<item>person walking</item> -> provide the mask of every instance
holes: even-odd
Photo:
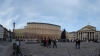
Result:
[[[51,39],[49,37],[48,42],[48,47],[51,48]]]
[[[44,39],[43,42],[43,46],[46,47],[46,39]]]
[[[21,45],[20,44],[19,40],[16,40],[16,41],[17,46]]]
[[[57,39],[53,40],[53,48],[56,47],[57,48],[56,40]]]
[[[80,40],[78,40],[78,49],[80,49]]]
[[[76,50],[78,47],[77,48],[78,40],[78,39],[76,39],[75,43],[76,41]]]
[[[46,47],[48,47],[48,39],[46,39]]]
[[[43,46],[43,40],[42,38],[40,45],[41,46]]]

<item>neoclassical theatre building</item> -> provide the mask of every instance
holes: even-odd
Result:
[[[90,25],[86,25],[88,26],[85,26],[81,29],[75,32],[70,32],[69,35],[69,40],[73,40],[77,39],[84,40],[92,40],[96,39],[100,40],[100,31],[98,31],[97,32],[96,27]]]
[[[25,29],[16,29],[14,30],[16,38],[16,39],[23,40],[27,39],[30,40],[40,40],[45,38],[48,39],[48,38],[55,39],[60,39],[61,35],[61,27],[58,25],[46,23],[34,22],[29,22],[26,24],[28,25],[23,28]]]

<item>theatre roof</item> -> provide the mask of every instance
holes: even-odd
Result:
[[[61,27],[58,25],[46,23],[34,22],[29,22],[26,24],[42,24],[51,25]]]

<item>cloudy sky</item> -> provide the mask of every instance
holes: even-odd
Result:
[[[61,26],[61,29],[67,29],[65,30],[69,32],[74,31],[76,31],[89,24],[96,27],[98,31],[99,29],[100,31],[100,0],[0,0],[0,24],[2,24],[5,28],[10,29],[14,28],[13,27],[13,22],[16,22],[16,28],[18,29],[23,28],[25,28],[23,27],[27,25],[27,22],[36,22],[49,23],[59,25]]]

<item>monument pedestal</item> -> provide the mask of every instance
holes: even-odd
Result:
[[[66,39],[60,39],[57,41],[62,42],[68,42],[68,40]]]

